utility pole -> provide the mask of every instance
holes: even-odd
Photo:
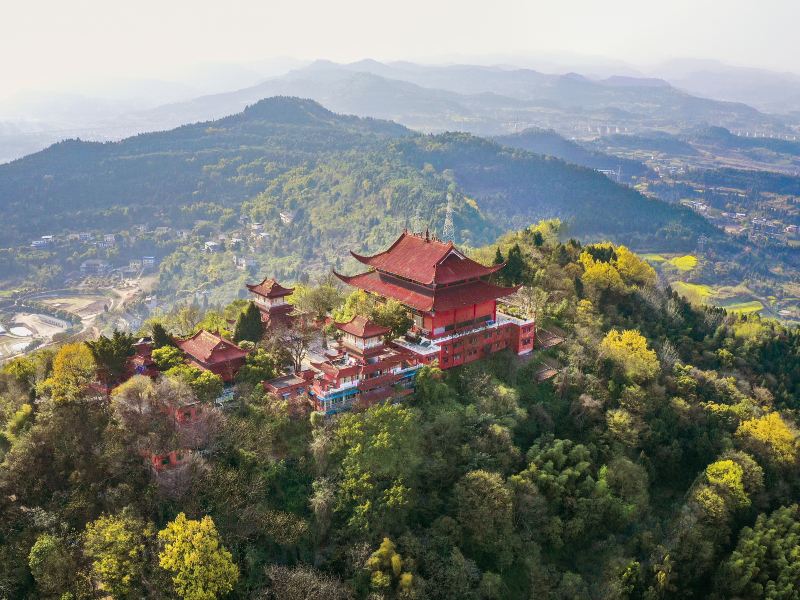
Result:
[[[454,225],[452,215],[452,197],[449,192],[447,195],[447,203],[446,214],[442,234],[443,241],[454,241]]]

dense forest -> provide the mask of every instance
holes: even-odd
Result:
[[[235,324],[235,335],[246,340],[247,304],[241,301],[218,311],[186,307],[147,327],[160,347],[154,354],[163,373],[154,381],[136,376],[105,397],[93,382],[117,371],[130,341],[124,335],[38,352],[5,364],[0,375],[0,598],[302,598],[559,599],[798,598],[800,457],[797,414],[800,389],[800,332],[771,321],[692,306],[657,283],[654,270],[625,247],[609,243],[561,242],[557,223],[549,222],[507,234],[473,254],[478,260],[508,259],[501,282],[524,284],[512,310],[534,310],[540,332],[559,332],[565,341],[525,359],[507,355],[442,372],[433,365],[420,371],[414,396],[323,419],[264,393],[258,382],[274,374],[282,363],[282,341],[269,335],[240,343],[251,352],[236,384],[235,401],[224,412],[212,406],[216,383],[176,364],[166,332]],[[165,416],[171,406],[195,403],[205,406],[202,431],[182,443],[200,448],[180,471],[152,471],[142,457],[175,446],[179,434]],[[328,280],[302,287],[301,298],[326,297],[332,310],[357,303]],[[403,152],[420,152],[433,165],[459,139],[423,138],[425,144],[399,142]],[[549,381],[537,381],[543,363],[558,372]],[[267,210],[269,193],[250,210]]]

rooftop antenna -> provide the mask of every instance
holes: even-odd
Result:
[[[454,226],[452,214],[452,197],[449,192],[447,195],[447,201],[446,214],[442,234],[442,241],[454,241]]]

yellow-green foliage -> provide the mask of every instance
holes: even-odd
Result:
[[[164,548],[159,554],[159,566],[172,574],[172,581],[177,595],[185,600],[213,600],[230,592],[238,579],[239,572],[230,552],[222,546],[214,522],[208,515],[199,520],[188,520],[183,512],[157,534]]]
[[[84,536],[84,550],[91,563],[92,574],[103,590],[115,598],[126,597],[133,590],[142,574],[146,559],[146,542],[154,533],[153,528],[126,509],[118,516],[105,515],[87,524]]]
[[[96,373],[96,364],[91,351],[85,344],[80,342],[62,346],[59,350],[54,359],[52,375],[40,385],[39,392],[45,395],[49,395],[55,403],[63,403],[77,399],[90,383],[94,380]]]
[[[388,537],[384,537],[380,547],[366,560],[366,568],[371,571],[370,579],[372,587],[378,590],[384,590],[390,587],[393,581],[397,581],[397,587],[401,592],[410,590],[413,583],[413,575],[408,572],[403,572],[403,560],[401,555],[397,553],[395,545]]]
[[[342,306],[333,311],[333,319],[338,322],[348,322],[358,315],[369,315],[373,310],[375,303],[375,299],[364,291],[359,289],[352,292],[347,296]]]
[[[717,520],[723,520],[728,514],[725,500],[719,492],[711,486],[705,485],[701,485],[696,489],[692,495],[693,500],[698,504],[703,511],[710,519]]]
[[[733,332],[735,337],[743,339],[755,339],[759,337],[768,330],[759,320],[742,320],[733,324]]]
[[[617,269],[610,263],[594,261],[589,254],[584,254],[590,259],[587,261],[583,261],[585,269],[582,278],[584,285],[595,292],[606,291],[619,293],[625,291],[626,287]],[[581,255],[582,260],[584,255]]]
[[[748,420],[742,423],[736,431],[736,436],[756,453],[773,460],[778,464],[789,465],[796,463],[798,456],[798,435],[794,428],[776,412],[771,412],[761,417]]]
[[[620,274],[625,282],[632,285],[653,285],[656,281],[656,275],[655,271],[650,265],[635,254],[626,247],[621,245],[616,248],[616,253],[617,257],[615,265]]]
[[[584,268],[582,279],[583,283],[592,291],[598,292],[605,291],[620,293],[634,287],[653,285],[656,281],[656,272],[650,265],[624,246],[615,246],[607,242],[600,244],[595,244],[592,248],[608,250],[609,254],[613,254],[613,258],[607,261],[603,260],[598,260],[588,251],[581,252],[580,261]]]
[[[706,477],[709,483],[725,493],[735,508],[742,508],[750,505],[750,500],[745,491],[743,481],[744,470],[741,466],[732,460],[728,459],[714,462],[706,468]]]
[[[672,258],[667,261],[668,264],[681,271],[691,271],[697,266],[698,260],[696,256],[692,255],[685,255]]]
[[[647,341],[637,330],[625,330],[621,331],[613,329],[607,333],[600,345],[601,354],[615,362],[621,367],[628,378],[635,381],[645,381],[656,376],[659,370],[659,362],[655,351],[647,347]]]

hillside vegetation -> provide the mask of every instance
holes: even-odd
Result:
[[[183,382],[185,369],[169,366],[170,346],[155,351],[165,371],[156,383],[138,376],[116,390],[107,403],[86,385],[98,371],[98,349],[124,341],[122,336],[91,346],[72,344],[12,361],[0,371],[0,595],[11,598],[199,598],[442,599],[665,600],[693,598],[795,598],[797,592],[800,473],[798,418],[800,391],[800,332],[757,317],[728,315],[721,309],[694,307],[675,294],[656,288],[654,270],[625,247],[609,243],[559,242],[557,223],[545,223],[506,235],[474,253],[476,258],[510,257],[503,281],[525,284],[510,310],[536,310],[540,335],[559,333],[565,341],[526,360],[508,354],[444,372],[429,366],[420,371],[414,396],[328,419],[296,411],[256,383],[274,372],[280,348],[268,334],[248,358],[232,409],[221,414],[204,399],[203,451],[176,472],[153,472],[141,456],[177,442],[157,411],[140,409],[208,397],[199,381]],[[194,328],[223,322],[242,311],[242,303],[194,317]],[[179,315],[160,324],[170,329],[186,321]],[[544,367],[556,371],[553,379],[538,381]],[[167,333],[153,324],[152,332],[163,339]]]

